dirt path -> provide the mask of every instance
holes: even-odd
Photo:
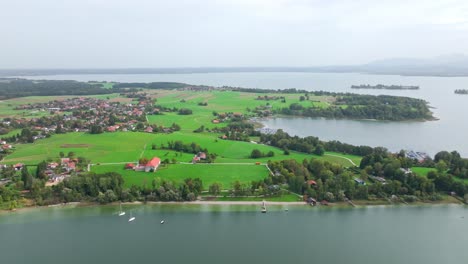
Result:
[[[350,162],[353,166],[358,166],[350,159],[342,156],[331,154],[323,154],[327,156],[331,156],[341,158],[346,160]]]

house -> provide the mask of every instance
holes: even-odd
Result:
[[[215,124],[219,124],[221,122],[217,119],[215,119],[211,121],[213,122],[211,123]]]
[[[204,152],[200,152],[196,155],[200,158],[198,159],[206,159],[206,153]]]
[[[161,162],[160,158],[156,157],[153,157],[149,162],[144,165],[144,171],[147,172],[155,172],[159,166]]]
[[[411,172],[413,171],[409,168],[400,168],[400,169],[405,175],[413,173]]]
[[[17,171],[21,170],[23,168],[24,164],[20,163],[13,165],[14,169]]]
[[[354,180],[357,184],[362,185],[366,185],[366,182],[363,180],[358,178],[354,178]]]
[[[74,163],[78,160],[74,159],[66,158],[62,158],[61,160],[61,164],[62,168],[66,170],[68,172],[70,172],[76,169],[76,163]]]
[[[312,180],[308,180],[307,183],[309,186],[316,186],[317,185],[316,181]]]
[[[131,163],[127,163],[125,166],[125,169],[133,170],[135,168],[135,164]]]
[[[5,150],[13,149],[12,148],[13,146],[9,144],[4,144],[6,145],[2,145],[2,149]]]
[[[153,128],[150,126],[148,126],[145,130],[145,132],[150,133],[154,132],[153,131]]]
[[[58,163],[54,162],[50,163],[48,163],[47,167],[50,169],[54,169],[58,167],[60,165]]]

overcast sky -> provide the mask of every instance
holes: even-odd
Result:
[[[0,68],[106,68],[155,67],[255,66],[309,66],[365,63],[377,59],[399,57],[432,57],[445,54],[460,53],[468,54],[468,1],[462,0],[254,0],[97,0],[0,0]]]

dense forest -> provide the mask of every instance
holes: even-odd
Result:
[[[336,100],[333,105],[326,107],[313,107],[315,106],[306,107],[298,103],[293,103],[286,107],[276,111],[277,114],[314,117],[337,118],[368,119],[397,121],[419,119],[429,120],[433,119],[432,113],[429,109],[426,101],[419,99],[404,97],[382,95],[378,96],[366,95],[357,95],[347,94],[345,95],[336,95]]]
[[[82,82],[65,80],[64,81],[58,80],[42,80],[10,79],[0,79],[0,98],[5,99],[30,96],[45,96],[76,95],[84,95],[107,94],[117,92],[112,89],[103,89],[101,84],[94,84]]]

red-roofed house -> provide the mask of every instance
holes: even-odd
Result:
[[[313,186],[317,185],[316,181],[312,180],[308,180],[307,183],[309,186],[313,185]]]
[[[154,157],[146,164],[145,165],[145,172],[155,172],[159,166],[161,162],[160,158],[156,157]]]
[[[125,169],[134,169],[135,168],[135,164],[131,163],[127,163],[125,166]]]

